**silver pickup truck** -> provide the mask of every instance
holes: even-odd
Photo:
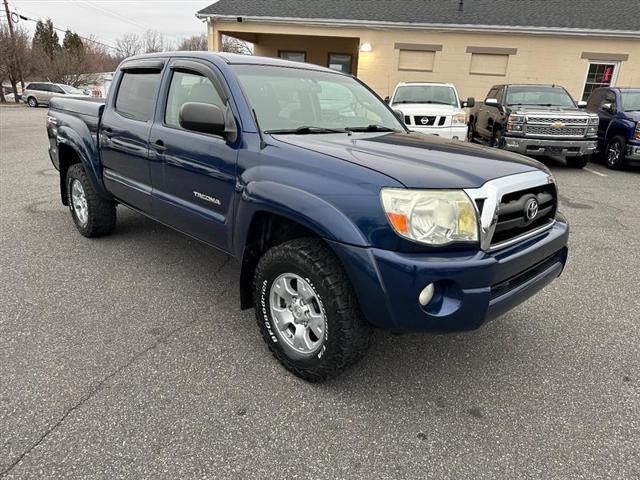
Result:
[[[469,140],[530,156],[562,156],[570,167],[581,168],[587,164],[591,155],[596,152],[597,142],[598,116],[585,110],[586,102],[576,102],[563,87],[552,85],[497,85],[491,88],[484,102],[479,102],[469,115]]]

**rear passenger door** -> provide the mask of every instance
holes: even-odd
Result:
[[[222,81],[215,67],[207,62],[191,59],[174,59],[170,64],[163,84],[160,103],[150,137],[150,147],[153,152],[152,170],[154,214],[160,221],[226,251],[230,250],[231,234],[228,220],[232,214],[237,154],[237,138],[232,135],[225,137],[185,130],[180,125],[179,118],[181,107],[187,102],[196,102],[216,105],[226,114],[228,129],[237,129],[230,102]]]
[[[132,61],[122,67],[115,82],[115,94],[110,97],[101,121],[100,136],[100,149],[105,185],[119,200],[147,214],[151,214],[151,184],[149,164],[149,136],[164,64],[164,60]]]

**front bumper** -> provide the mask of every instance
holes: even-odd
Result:
[[[445,138],[451,139],[466,140],[468,128],[467,125],[445,126],[446,127],[430,126],[426,127],[424,126],[412,125],[407,127],[413,131],[426,134],[436,135]]]
[[[475,329],[487,321],[505,313],[537,292],[560,275],[566,262],[569,226],[559,214],[553,227],[531,238],[495,252],[474,251],[435,253],[402,253],[372,248],[364,248],[329,242],[342,261],[353,285],[361,307],[368,321],[378,327],[395,331],[457,331]],[[419,304],[418,297],[423,288],[430,283],[436,284],[434,298],[424,308]]]
[[[636,165],[640,164],[640,142],[635,143],[629,143],[627,146],[627,151],[625,157],[626,162],[631,164]]]
[[[571,157],[589,155],[595,153],[597,146],[597,139],[577,139],[573,140],[551,139],[535,139],[524,137],[505,136],[503,147],[504,149],[526,155],[555,155],[565,157]]]

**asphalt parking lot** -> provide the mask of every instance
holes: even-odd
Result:
[[[0,478],[259,478],[610,479],[640,478],[640,171],[613,172],[596,163],[583,170],[572,170],[548,159],[560,187],[562,209],[571,221],[570,261],[563,275],[537,296],[478,331],[462,334],[397,336],[377,331],[370,353],[360,365],[335,380],[319,385],[305,383],[283,369],[270,355],[259,334],[252,311],[239,311],[237,264],[221,253],[120,207],[116,234],[93,241],[79,236],[59,198],[58,175],[48,160],[44,109],[2,107],[0,117]]]

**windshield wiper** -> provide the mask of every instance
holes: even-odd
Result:
[[[302,135],[306,134],[327,133],[344,133],[348,131],[345,129],[335,129],[323,127],[313,126],[300,126],[300,127],[289,129],[281,129],[265,130],[264,133],[269,134],[297,134]]]
[[[347,127],[346,130],[352,132],[398,132],[399,130],[388,127],[381,125],[372,124],[365,127],[366,126]]]

